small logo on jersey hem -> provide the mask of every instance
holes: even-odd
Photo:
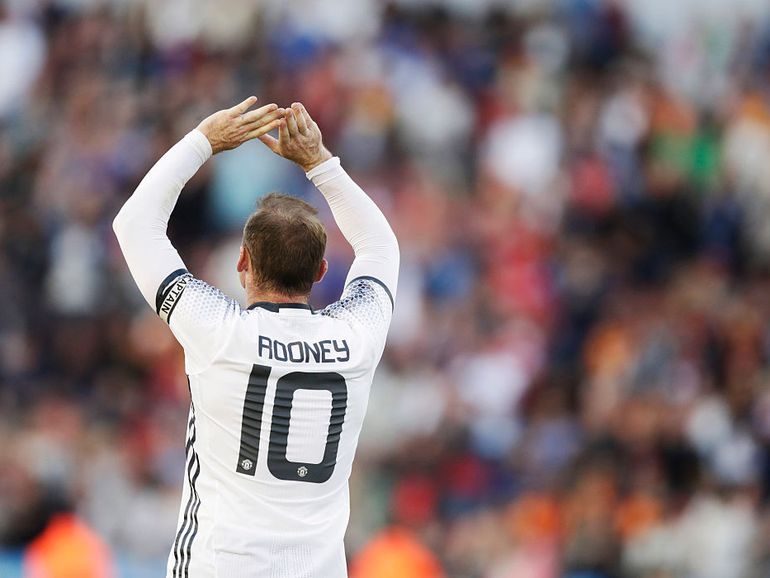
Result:
[[[254,465],[252,461],[248,459],[245,459],[241,461],[241,466],[243,470],[249,471],[253,468],[253,464]]]
[[[308,473],[308,468],[305,466],[300,466],[297,470],[297,474],[302,478],[306,477]]]

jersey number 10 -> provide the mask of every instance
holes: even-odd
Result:
[[[347,387],[343,376],[335,372],[308,373],[296,371],[282,376],[277,381],[269,441],[267,463],[269,470],[274,477],[284,480],[318,483],[323,483],[330,478],[335,468],[339,442],[347,407]],[[330,391],[332,398],[331,413],[322,460],[318,463],[292,462],[287,457],[289,425],[295,392],[300,389]],[[236,472],[254,477],[257,467],[265,397],[271,368],[267,366],[254,364],[250,375],[244,403],[239,454]]]

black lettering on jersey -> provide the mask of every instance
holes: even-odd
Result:
[[[263,358],[272,360],[273,358],[272,340],[267,337],[260,335],[258,339],[258,355]]]
[[[287,344],[260,334],[258,338],[258,353],[261,358],[280,361],[288,361],[292,363],[325,363],[346,362],[350,360],[351,354],[349,345],[345,339],[339,340],[326,339],[316,342],[294,341]]]
[[[287,346],[289,358],[289,360],[294,363],[299,363],[305,361],[304,354],[304,350],[301,341],[290,342]],[[296,350],[296,353],[293,349],[293,346]]]
[[[339,353],[345,353],[345,357],[338,357],[336,361],[342,362],[350,360],[350,351],[347,342],[344,340],[339,341],[334,339],[333,343],[335,351]]]
[[[319,342],[322,353],[322,363],[329,363],[333,361],[329,356],[331,352],[331,340],[323,340]]]
[[[311,344],[306,342],[303,342],[305,353],[305,361],[310,362],[311,360],[311,353],[314,362],[318,363],[321,359],[321,352],[319,344],[315,343]]]
[[[347,409],[347,385],[342,375],[336,372],[310,373],[296,371],[286,374],[277,380],[267,461],[269,471],[276,478],[289,481],[317,483],[323,483],[329,480],[335,469],[339,445]],[[298,390],[330,391],[332,398],[332,403],[330,419],[323,456],[319,463],[293,462],[287,458],[288,442],[291,416],[295,395]]]
[[[286,347],[281,341],[273,340],[274,348],[273,346],[275,359],[279,361],[287,361],[288,359]]]

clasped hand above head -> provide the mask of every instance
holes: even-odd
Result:
[[[319,127],[301,103],[294,103],[288,108],[281,108],[274,102],[250,111],[257,102],[257,97],[251,96],[234,107],[216,112],[205,119],[196,128],[205,135],[211,145],[213,154],[233,149],[250,140],[259,139],[275,153],[295,163],[306,172],[333,156],[323,144]],[[278,139],[267,133],[278,128]]]

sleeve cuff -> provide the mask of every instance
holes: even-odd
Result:
[[[322,184],[344,172],[339,157],[333,157],[318,165],[306,173],[306,177],[314,183],[314,185],[318,186]]]
[[[184,139],[191,144],[199,156],[202,164],[206,162],[212,155],[212,150],[211,145],[207,137],[197,129],[194,129],[186,135]]]

